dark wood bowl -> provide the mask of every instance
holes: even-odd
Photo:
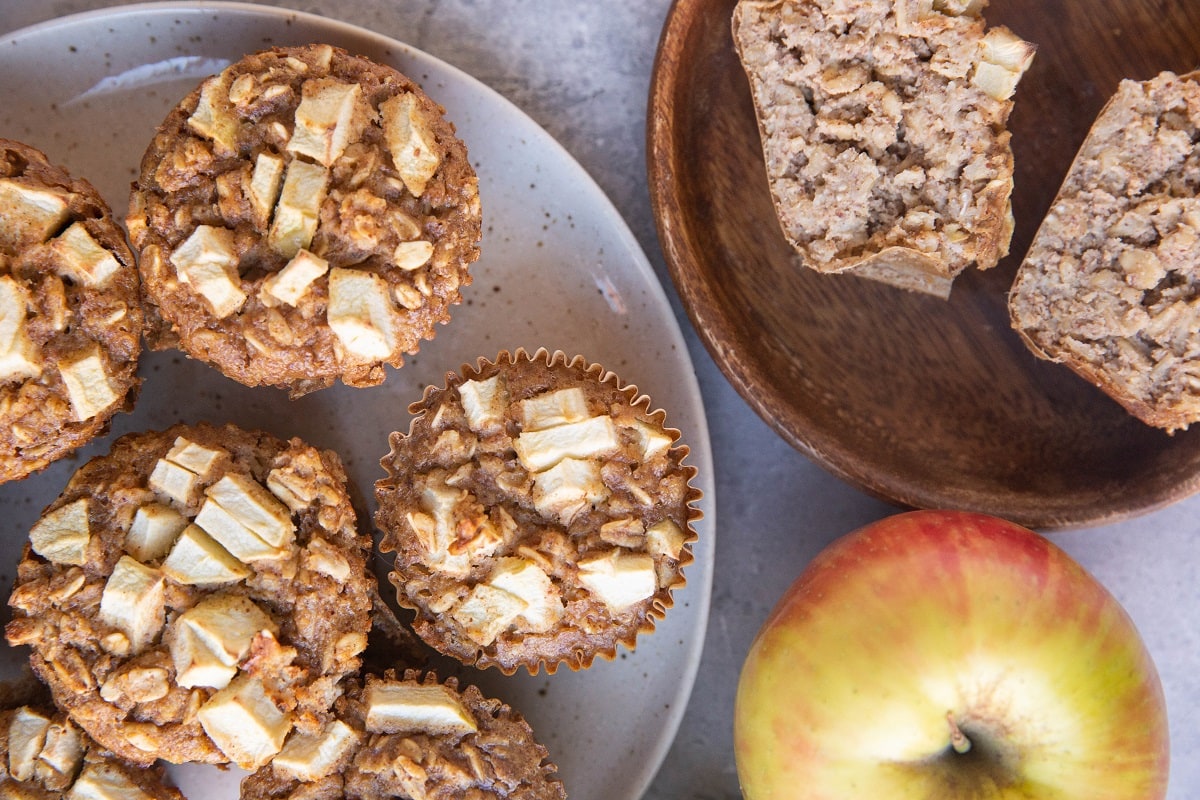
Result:
[[[1038,360],[1024,347],[1009,324],[1005,300],[1015,272],[1089,127],[1122,78],[1147,79],[1165,69],[1183,73],[1200,66],[1200,1],[994,0],[985,13],[990,25],[1004,24],[1040,49],[1018,89],[1010,125],[1017,168],[1013,198],[1016,227],[1010,256],[990,271],[969,270],[958,278],[948,302],[848,276],[822,275],[801,267],[775,222],[748,84],[731,42],[730,19],[736,0],[676,0],[667,17],[653,71],[647,135],[650,189],[661,245],[684,306],[717,364],[746,401],[793,446],[838,476],[887,501],[910,507],[951,507],[983,511],[1043,530],[1114,522],[1176,501],[1200,489],[1200,426],[1172,435],[1144,425],[1091,385],[1062,366]]]

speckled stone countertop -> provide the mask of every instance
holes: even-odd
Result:
[[[644,139],[647,94],[658,39],[670,0],[611,0],[602,4],[580,0],[289,0],[279,4],[356,24],[411,44],[471,74],[513,102],[561,142],[608,194],[641,244],[669,294],[694,359],[708,415],[716,473],[716,567],[706,645],[691,699],[674,743],[646,796],[649,800],[739,797],[732,752],[731,718],[737,674],[753,636],[779,595],[818,550],[837,536],[895,511],[827,474],[779,439],[733,391],[698,340],[673,292],[656,237],[647,188]],[[1200,523],[1200,497],[1122,524],[1051,535],[1109,587],[1135,619],[1157,663],[1171,711],[1173,771],[1170,797],[1182,800],[1200,793],[1200,624],[1200,581],[1195,580]],[[0,0],[0,31],[7,31],[74,12],[114,5],[103,0]]]

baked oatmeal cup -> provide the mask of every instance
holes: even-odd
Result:
[[[398,367],[449,318],[449,307],[461,301],[460,288],[470,283],[469,265],[478,258],[481,222],[477,177],[443,108],[397,70],[322,43],[251,53],[201,84],[166,117],[145,154],[131,196],[127,228],[140,258],[151,348],[178,347],[245,385],[285,387],[294,397],[341,381],[352,386],[373,386],[385,380],[384,364]]]
[[[32,146],[0,138],[0,482],[16,480],[41,469],[104,432],[114,413],[131,410],[140,384],[136,374],[143,320],[138,293],[138,275],[132,253],[108,206],[89,182],[73,177]]]
[[[121,798],[125,800],[184,800],[181,792],[167,782],[165,772],[161,767],[135,767],[115,757],[97,745],[60,711],[27,706],[0,710],[0,797],[22,800],[45,800],[98,798]]]
[[[560,800],[566,796],[545,747],[537,742],[527,721],[500,700],[486,698],[475,685],[461,688],[454,677],[440,683],[434,674],[409,671],[398,679],[393,672],[350,679],[347,691],[336,701],[337,716],[315,735],[292,734],[273,761],[242,781],[240,800],[271,800],[301,796],[334,800],[386,800],[399,797],[432,800],[502,800],[507,797],[528,800]]]
[[[253,769],[278,751],[290,729],[311,731],[320,726],[339,693],[342,678],[357,671],[368,636],[374,579],[366,567],[372,543],[358,532],[341,462],[332,452],[227,425],[200,424],[120,437],[108,454],[84,464],[32,528],[10,601],[14,617],[5,630],[10,645],[29,645],[32,670],[48,685],[57,704],[98,743],[131,762],[147,765],[155,761],[229,763]]]
[[[381,462],[388,475],[376,483],[381,552],[397,552],[391,579],[401,606],[414,610],[413,630],[435,649],[462,662],[505,672],[587,668],[597,656],[612,659],[620,645],[633,649],[638,634],[649,632],[672,604],[672,591],[684,584],[683,567],[690,562],[699,492],[689,484],[696,470],[683,464],[689,450],[677,444],[680,432],[664,427],[665,412],[650,410],[650,399],[599,365],[542,349],[532,356],[521,349],[448,375],[445,388],[430,387],[410,411],[416,416],[408,433],[390,435],[391,452]]]

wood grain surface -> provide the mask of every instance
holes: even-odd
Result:
[[[790,443],[841,478],[900,506],[965,508],[991,513],[1043,530],[1110,523],[1169,503],[1200,490],[1200,428],[1171,435],[1146,426],[1065,367],[1035,359],[1010,328],[1005,302],[1014,274],[1093,120],[1122,78],[1147,79],[1165,69],[1183,73],[1200,66],[1200,0],[994,0],[985,11],[989,25],[1005,24],[1039,49],[1018,90],[1010,123],[1016,167],[1013,203],[1017,223],[1010,256],[993,270],[964,272],[947,302],[846,275],[821,275],[802,267],[775,222],[747,80],[733,48],[729,22],[736,0],[676,0],[663,30],[651,88],[648,127],[650,188],[661,245],[682,301],[716,363],[747,402]]]

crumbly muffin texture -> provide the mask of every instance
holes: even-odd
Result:
[[[519,351],[449,376],[445,389],[432,389],[410,410],[417,415],[408,434],[392,433],[391,452],[382,462],[388,476],[376,484],[381,551],[397,551],[392,575],[400,604],[416,611],[413,630],[434,648],[465,663],[512,672],[522,666],[535,674],[543,664],[552,673],[560,663],[579,670],[598,656],[612,658],[618,645],[633,646],[639,632],[650,630],[672,601],[671,590],[683,584],[682,567],[690,561],[697,492],[689,484],[695,470],[682,464],[688,449],[676,444],[680,432],[665,428],[663,411],[650,412],[648,399],[597,365],[540,350],[534,357]]]
[[[278,798],[321,798],[325,800],[387,800],[391,798],[419,798],[423,800],[560,800],[566,796],[545,748],[536,741],[527,722],[507,705],[485,697],[474,685],[461,688],[453,677],[441,684],[435,675],[410,672],[399,679],[392,673],[355,679],[337,703],[337,717],[315,735],[292,734],[278,757],[242,782],[240,800],[274,800]]]
[[[27,800],[183,800],[183,795],[167,782],[162,767],[135,767],[116,758],[98,746],[61,712],[26,706],[0,711],[0,797]]]
[[[734,42],[750,82],[774,204],[784,233],[810,267],[822,272],[848,271],[910,289],[947,296],[952,280],[967,267],[992,268],[1007,252],[1013,229],[1010,201],[1014,165],[1006,125],[1015,88],[1035,49],[1002,26],[986,30],[980,0],[740,0],[733,15]]]
[[[170,762],[234,763],[252,769],[278,751],[289,731],[319,728],[340,692],[339,680],[357,671],[369,629],[373,578],[365,567],[372,543],[358,532],[342,465],[335,455],[304,444],[234,427],[202,424],[123,436],[106,455],[86,463],[33,526],[10,601],[14,617],[5,630],[10,645],[29,645],[32,669],[49,686],[55,702],[97,742],[127,760],[148,765],[160,758]]]
[[[1089,132],[1017,275],[1009,302],[1013,325],[1036,355],[1065,364],[1097,385],[1145,423],[1169,430],[1182,429],[1200,418],[1200,328],[1196,297],[1200,274],[1200,134],[1200,72],[1181,76],[1166,72],[1146,82],[1123,81]]]
[[[324,44],[252,53],[204,82],[167,116],[145,154],[131,197],[127,228],[140,257],[152,347],[179,347],[245,385],[276,385],[297,395],[341,381],[352,386],[372,386],[384,380],[384,365],[398,366],[449,317],[449,306],[461,301],[460,288],[471,281],[467,266],[478,257],[481,221],[477,178],[443,108],[397,70]]]
[[[136,375],[143,318],[138,295],[138,276],[132,254],[109,208],[92,185],[49,162],[43,153],[23,143],[0,138],[0,482],[19,479],[50,464],[103,432],[114,413],[131,410],[140,382]]]

